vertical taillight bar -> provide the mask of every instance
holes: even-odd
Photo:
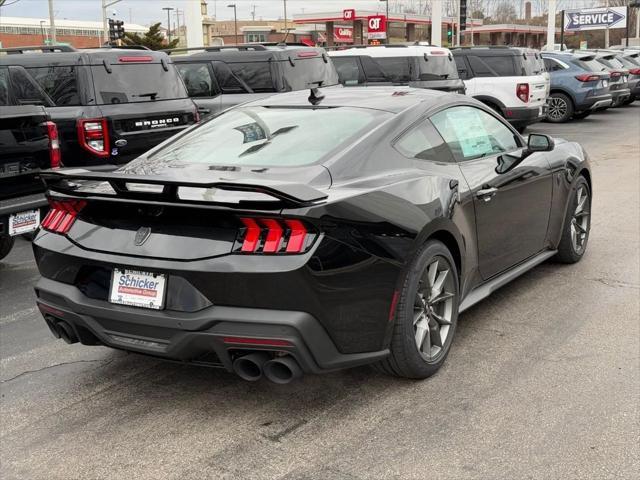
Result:
[[[78,138],[80,145],[94,155],[101,157],[110,157],[110,149],[108,127],[108,123],[106,118],[98,118],[96,119],[79,119],[77,123],[77,128]]]
[[[48,121],[44,124],[47,130],[47,134],[49,142],[49,148],[50,168],[55,169],[59,168],[61,165],[61,154],[59,136],[56,124],[54,122]]]

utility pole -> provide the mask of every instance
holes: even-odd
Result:
[[[605,31],[605,43],[604,48],[607,49],[609,48],[609,41],[610,43],[609,36],[609,25],[608,22]],[[605,7],[608,8],[609,6],[609,0],[605,0]],[[628,17],[627,19],[627,23],[629,21]]]
[[[459,0],[457,2],[457,19],[456,40],[456,46],[460,46],[461,45],[460,40],[461,42],[461,9],[460,7],[461,1]]]
[[[442,24],[442,1],[434,1],[432,4],[432,10],[431,39],[431,45],[438,46],[438,47],[442,46],[442,36],[441,32]]]
[[[229,8],[233,8],[234,12],[234,24],[235,44],[239,46],[238,37],[237,16],[237,7],[235,3],[234,4],[230,4],[226,6]]]
[[[57,44],[56,35],[56,31],[54,15],[53,4],[53,0],[48,0],[49,13],[50,21],[50,34],[51,44],[53,45]]]
[[[287,34],[287,13],[286,4],[286,0],[283,0],[284,12],[284,25],[285,37]]]
[[[166,10],[167,12],[167,37],[169,44],[171,41],[171,27],[170,16],[170,12],[174,10],[174,8],[170,7],[163,7],[162,10]]]
[[[555,47],[555,38],[556,6],[556,0],[549,0],[548,5],[548,13],[547,36],[547,46],[553,51]],[[564,22],[564,19],[561,20]]]
[[[252,5],[252,12],[251,10],[252,21],[256,22],[255,21],[255,15],[256,5],[254,5],[256,4]]]
[[[107,8],[123,0],[113,0],[108,3],[107,0],[102,0],[102,5],[103,27],[103,39],[104,43],[109,43],[109,35],[107,17]]]

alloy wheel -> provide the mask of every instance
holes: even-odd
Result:
[[[576,192],[576,207],[573,214],[570,227],[572,243],[574,250],[577,254],[581,254],[584,250],[586,245],[590,223],[590,205],[588,192],[585,186],[581,185]]]
[[[451,329],[453,313],[455,291],[454,276],[451,272],[451,265],[444,257],[436,256],[424,271],[417,290],[414,305],[413,325],[415,337],[415,344],[422,357],[427,361],[432,362],[443,352]]]
[[[551,119],[556,120],[561,120],[567,115],[568,107],[567,103],[563,99],[559,97],[553,97],[549,99],[548,110],[547,114]]]

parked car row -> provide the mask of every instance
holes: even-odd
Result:
[[[37,305],[53,335],[70,343],[105,346],[193,364],[222,367],[251,382],[263,377],[284,384],[299,376],[367,364],[399,377],[427,378],[444,363],[454,338],[458,315],[516,277],[549,258],[573,264],[585,254],[590,228],[591,176],[587,155],[579,145],[539,134],[519,135],[527,125],[545,118],[551,81],[539,51],[501,47],[447,49],[420,45],[365,47],[332,51],[295,45],[242,45],[164,53],[138,49],[10,49],[0,60],[0,100],[8,106],[2,131],[2,179],[8,180],[0,214],[9,249],[13,236],[37,230],[33,249],[41,277],[36,285]],[[40,223],[42,194],[46,185],[50,208]]]

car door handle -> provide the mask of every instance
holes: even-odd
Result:
[[[482,189],[476,192],[476,197],[483,199],[486,202],[490,201],[493,196],[497,193],[498,189],[494,187],[490,188],[488,188]]]
[[[206,108],[198,108],[198,112],[204,114],[208,114],[212,111],[210,109]]]

